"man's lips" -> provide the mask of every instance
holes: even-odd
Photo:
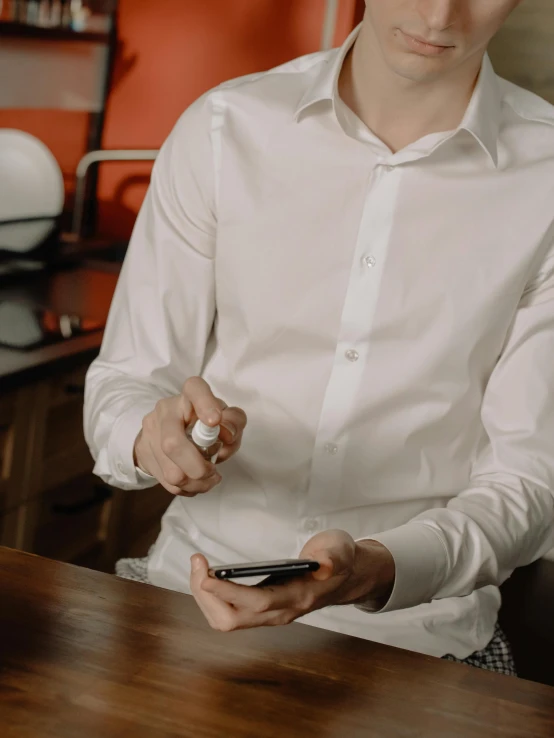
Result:
[[[442,54],[451,48],[454,47],[450,45],[440,45],[432,43],[421,38],[422,37],[413,36],[402,31],[400,32],[406,44],[417,53],[428,56],[437,56]]]

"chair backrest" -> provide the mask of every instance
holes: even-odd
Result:
[[[503,603],[500,615],[500,620],[512,643],[517,669],[521,677],[554,685],[554,560],[541,560],[530,566],[518,569],[502,587]],[[516,10],[491,44],[489,51],[494,67],[498,74],[554,103],[554,11],[553,0],[526,0]]]
[[[511,642],[519,676],[554,686],[554,561],[542,559],[529,566],[517,569],[501,588],[503,600],[500,616],[500,622]]]
[[[525,0],[514,12],[491,44],[489,51],[495,69],[499,75],[540,95],[554,104],[554,7],[553,0]]]

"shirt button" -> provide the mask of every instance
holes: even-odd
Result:
[[[365,265],[369,268],[373,268],[376,264],[376,259],[373,255],[369,255],[364,257],[363,261]]]
[[[345,356],[348,361],[352,362],[356,362],[359,358],[359,354],[356,350],[352,349],[350,349],[345,352]]]
[[[123,473],[124,471],[124,466],[122,462],[120,461],[118,462],[117,463],[117,468],[120,473]]]
[[[335,455],[338,451],[338,446],[332,443],[326,443],[324,447],[326,453],[330,455]]]
[[[384,165],[383,168],[384,171],[388,173],[392,172],[394,168],[392,165]]]
[[[319,526],[317,520],[310,518],[305,521],[304,526],[305,531],[311,533],[315,532],[318,528]]]

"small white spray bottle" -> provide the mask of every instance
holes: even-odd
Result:
[[[197,420],[195,424],[186,429],[186,434],[189,439],[197,448],[205,460],[214,464],[216,463],[218,455],[224,443],[219,438],[220,426],[211,427],[205,424],[201,420]]]

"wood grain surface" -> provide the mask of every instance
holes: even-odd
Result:
[[[210,631],[191,597],[6,549],[0,549],[0,734],[5,738],[345,738],[378,737],[473,738],[477,736],[512,738],[551,738],[554,734],[554,688],[300,625],[223,634]]]

